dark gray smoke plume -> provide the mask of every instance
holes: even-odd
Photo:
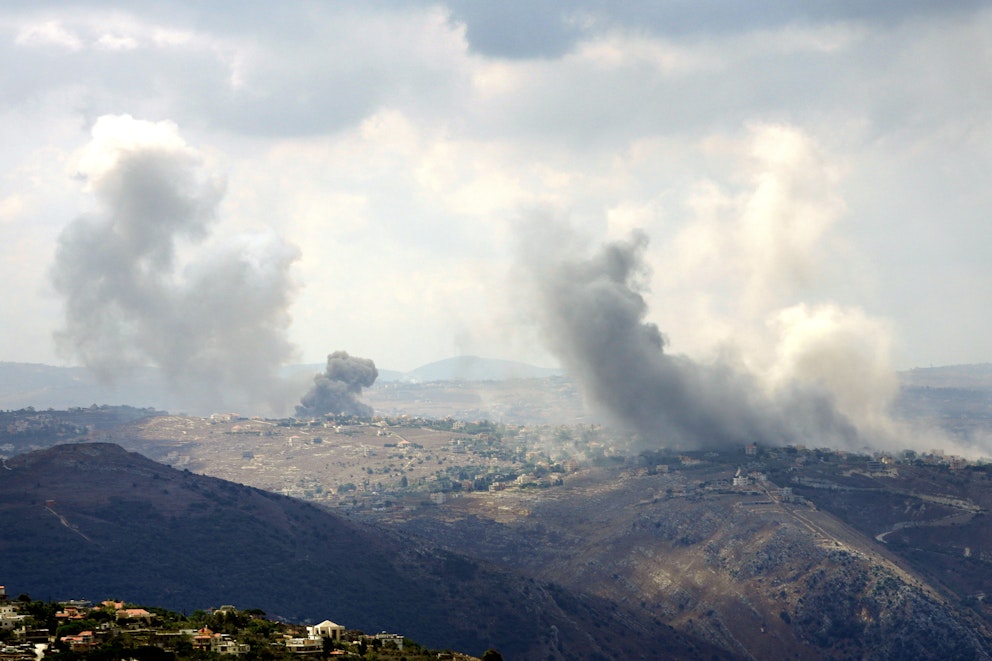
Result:
[[[299,254],[295,248],[272,238],[225,237],[224,242],[208,242],[224,187],[201,174],[200,157],[181,142],[173,125],[137,121],[127,117],[103,117],[97,122],[83,172],[98,204],[98,210],[69,224],[60,235],[52,275],[55,290],[64,298],[65,321],[55,338],[64,354],[79,359],[105,380],[115,380],[135,366],[157,365],[183,404],[192,408],[260,407],[277,413],[291,401],[278,376],[279,368],[293,353],[286,336],[289,320],[287,309],[293,289],[288,270]]]
[[[313,387],[301,398],[301,402],[296,408],[296,417],[318,417],[328,414],[338,414],[368,417],[372,415],[374,409],[357,399],[362,394],[363,388],[372,386],[379,374],[372,359],[353,357],[344,351],[336,351],[328,356],[325,372],[315,376]]]
[[[684,357],[665,353],[665,339],[655,324],[645,322],[647,308],[639,282],[645,277],[643,254],[648,237],[637,231],[628,240],[606,244],[590,256],[564,223],[544,219],[528,228],[522,244],[525,265],[535,291],[535,315],[548,347],[579,383],[587,400],[599,407],[614,420],[638,432],[646,441],[690,447],[713,447],[752,442],[777,444],[808,443],[850,445],[858,435],[849,421],[836,411],[830,396],[824,391],[795,388],[784,395],[768,396],[752,376],[728,364],[701,364]]]

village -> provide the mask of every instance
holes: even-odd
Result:
[[[446,659],[452,661],[473,661],[478,658],[448,650],[430,650],[399,634],[384,632],[367,634],[328,620],[312,625],[300,625],[268,620],[259,609],[238,610],[233,604],[194,613],[188,616],[153,607],[142,607],[119,600],[106,600],[96,604],[80,599],[54,602],[34,601],[24,594],[12,599],[0,585],[0,661],[32,661],[86,658],[117,659],[125,658],[143,661],[165,661],[169,659],[246,657],[253,659],[292,659],[299,658],[342,659],[376,658],[417,659]],[[490,650],[487,659],[494,659],[495,651]]]
[[[915,464],[947,467],[952,473],[983,464],[938,450],[923,452],[850,451],[794,445],[778,447],[748,443],[718,451],[671,448],[649,450],[659,442],[595,424],[553,425],[524,425],[402,415],[379,415],[369,418],[330,415],[312,419],[246,417],[235,413],[218,413],[203,417],[134,410],[126,406],[56,412],[6,412],[10,420],[0,439],[0,458],[49,444],[24,430],[56,428],[70,430],[62,441],[107,440],[181,470],[210,475],[308,501],[326,508],[393,518],[426,507],[442,506],[465,496],[476,500],[507,489],[537,494],[560,487],[578,472],[597,468],[674,473],[674,494],[691,495],[731,487],[737,489],[773,481],[777,496],[789,501],[794,486],[816,487],[827,475],[855,473],[874,478],[897,477],[899,468]],[[723,467],[721,477],[693,475],[714,465]],[[98,414],[124,423],[116,426],[96,424]]]
[[[915,464],[942,466],[956,472],[981,463],[935,450],[925,453],[907,452],[851,451],[795,445],[780,447],[746,443],[717,451],[670,448],[650,450],[651,443],[634,435],[594,424],[544,426],[399,416],[377,416],[367,419],[339,416],[308,420],[248,418],[232,413],[202,417],[159,415],[127,426],[121,435],[129,447],[170,465],[299,498],[333,509],[393,517],[425,507],[443,506],[462,497],[478,500],[506,490],[523,491],[538,499],[547,490],[553,491],[582,471],[605,468],[623,471],[673,473],[675,494],[690,495],[728,488],[741,489],[758,484],[763,492],[772,483],[777,499],[794,500],[792,485],[814,485],[823,474],[847,473],[880,478],[897,476],[899,468]],[[716,479],[706,470],[715,467],[722,471]]]

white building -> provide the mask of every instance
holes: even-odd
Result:
[[[335,623],[329,620],[326,620],[316,625],[307,627],[308,637],[312,639],[330,638],[336,641],[340,641],[341,637],[345,630],[344,626]]]
[[[18,613],[18,607],[15,603],[2,602],[0,605],[0,629],[13,629],[21,624],[21,623],[27,617]]]

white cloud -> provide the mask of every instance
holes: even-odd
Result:
[[[180,137],[176,124],[170,121],[151,122],[133,119],[130,115],[112,116],[99,117],[92,129],[92,139],[78,154],[75,165],[75,171],[90,180],[97,182],[110,171],[116,168],[121,158],[134,151],[159,149],[167,151],[186,151],[192,155],[192,150],[187,150],[185,141]]]
[[[44,46],[53,45],[71,51],[79,51],[83,45],[81,40],[76,34],[62,26],[58,21],[49,20],[42,23],[31,24],[21,27],[15,39],[15,43],[24,46]]]
[[[23,212],[25,207],[25,203],[22,195],[15,194],[0,198],[0,224],[11,223],[17,219]]]
[[[97,47],[112,51],[128,51],[136,49],[139,46],[137,40],[129,36],[123,36],[112,34],[105,34],[100,36],[96,42]]]

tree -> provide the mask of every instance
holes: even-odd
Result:
[[[500,652],[492,648],[485,651],[481,657],[482,661],[503,661],[502,657]]]

